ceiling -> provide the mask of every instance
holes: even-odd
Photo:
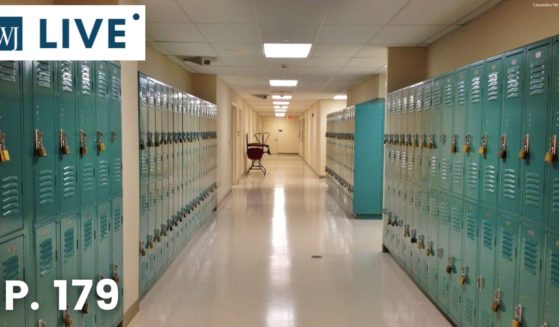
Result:
[[[483,13],[502,0],[145,0],[147,14],[147,36],[149,45],[175,62],[189,72],[213,74],[218,75],[247,101],[255,109],[263,114],[272,114],[272,101],[270,96],[266,101],[258,98],[252,94],[293,94],[288,113],[296,114],[303,111],[314,102],[321,99],[327,99],[367,80],[371,75],[384,72],[387,61],[387,46],[425,46]],[[313,43],[308,59],[266,59],[263,54],[263,43]],[[297,88],[273,88],[269,86],[268,79],[299,79]],[[182,56],[199,56],[216,58],[207,67],[181,60]]]

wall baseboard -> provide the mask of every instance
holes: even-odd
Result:
[[[139,311],[140,309],[139,304],[139,300],[136,300],[130,307],[126,312],[124,315],[123,324],[121,325],[125,327],[129,325],[132,320]]]

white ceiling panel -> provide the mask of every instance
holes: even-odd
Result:
[[[451,24],[459,20],[485,3],[487,0],[450,1],[448,0],[413,0],[389,23],[394,24],[414,24],[418,25],[425,24],[441,24],[439,25]]]
[[[245,57],[235,56],[231,57],[223,56],[219,56],[217,60],[211,63],[212,65],[219,66],[264,66],[264,58],[255,56],[253,57]]]
[[[375,70],[387,64],[387,59],[381,58],[359,58],[355,57],[357,58],[352,58],[344,67],[344,68],[349,67],[366,67]]]
[[[444,25],[386,25],[382,31],[378,33],[372,41],[371,44],[389,45],[418,45],[430,38],[447,27]]]
[[[237,43],[259,43],[260,41],[256,25],[252,24],[198,24],[202,32],[206,37],[209,42],[222,43],[227,43],[233,41]]]
[[[169,53],[174,55],[193,56],[216,56],[216,53],[208,43],[195,43],[173,42],[159,42],[158,45],[166,49]]]
[[[321,0],[254,0],[258,21],[261,23],[272,24],[280,24],[287,26],[294,24],[320,24],[322,21],[328,7],[329,1]]]
[[[178,0],[178,1],[191,18],[194,21],[198,23],[255,23],[255,18],[251,0]]]
[[[387,58],[387,49],[386,47],[382,47],[376,46],[368,45],[364,47],[354,56],[358,57],[367,58]]]
[[[321,58],[325,57],[334,58],[350,58],[354,56],[361,48],[361,46],[353,45],[334,45],[316,44],[311,50],[310,56],[314,58]]]
[[[284,24],[260,24],[259,27],[263,43],[281,43],[285,42],[298,43],[313,43],[319,29],[319,25],[310,25],[292,24],[288,25]]]
[[[409,1],[407,0],[392,0],[388,1],[384,0],[333,0],[327,17],[324,23],[327,24],[371,24],[376,25],[388,23],[393,16]]]
[[[142,3],[146,5],[146,22],[180,22],[187,23],[191,22],[182,8],[173,0],[143,0]]]
[[[207,42],[203,36],[199,31],[195,24],[179,23],[151,23],[147,25],[147,34],[155,41],[165,41],[188,42]]]
[[[376,33],[380,31],[383,25],[322,25],[320,32],[316,40],[316,44],[366,44]]]
[[[262,45],[259,43],[212,43],[212,45],[217,52],[219,56],[244,56],[251,57],[258,56],[262,57]]]
[[[300,69],[300,73],[302,74],[309,75],[333,75],[338,72],[341,68],[317,67],[304,67]]]

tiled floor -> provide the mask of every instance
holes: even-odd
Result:
[[[222,204],[215,220],[203,228],[141,303],[141,310],[132,322],[131,327],[182,326],[272,327],[295,326],[310,327],[343,326],[450,326],[446,320],[388,255],[381,253],[382,226],[380,221],[361,221],[347,219],[326,191],[326,186],[298,156],[275,156],[264,163],[268,170],[267,177],[255,171],[236,185]],[[312,259],[312,255],[321,255],[321,259]]]

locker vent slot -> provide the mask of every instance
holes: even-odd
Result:
[[[489,166],[485,166],[484,177],[484,183],[483,187],[485,192],[488,193],[494,194],[497,190],[497,173],[498,171],[496,167],[492,165],[487,165]]]
[[[37,61],[36,64],[36,75],[35,77],[37,86],[47,88],[51,88],[52,80],[51,63],[48,61]]]
[[[402,105],[402,111],[403,113],[407,113],[408,109],[408,101],[407,96],[404,96],[402,100],[401,107]]]
[[[515,98],[519,97],[520,85],[520,66],[513,66],[507,69],[507,78],[506,95],[508,99]]]
[[[0,81],[15,83],[17,74],[16,65],[15,61],[0,61]]]
[[[550,257],[550,272],[549,270],[550,281],[555,287],[559,286],[559,253],[557,252],[551,252]]]
[[[558,213],[559,211],[559,178],[553,178],[552,181],[552,209],[551,209],[553,213]]]
[[[461,211],[462,212],[461,208],[455,207],[453,207],[452,210],[452,222],[453,230],[458,233],[461,233],[462,229],[463,225],[462,227]]]
[[[396,166],[398,169],[401,165],[401,153],[398,149],[396,152],[396,157],[395,155],[396,161],[395,159]]]
[[[139,95],[140,99],[140,103],[143,105],[147,105],[147,81],[143,78],[140,79]]]
[[[528,239],[525,239],[523,243],[524,247],[523,256],[523,266],[524,270],[529,272],[535,275],[538,269],[539,261],[538,245],[533,243]]]
[[[437,218],[438,210],[438,203],[435,198],[430,200],[429,209],[430,217],[434,220],[438,219]]]
[[[468,168],[468,179],[467,184],[468,182],[468,188],[472,190],[476,190],[478,189],[479,179],[479,167],[478,163],[474,162],[470,164]]]
[[[84,227],[83,243],[84,251],[87,251],[93,244],[93,225],[91,220],[87,220],[89,221],[84,222],[83,229]]]
[[[43,170],[39,172],[38,185],[38,199],[40,205],[48,205],[54,203],[54,175],[52,170]]]
[[[428,200],[428,196],[427,193],[423,193],[422,191],[421,200],[421,208],[422,212],[428,212],[429,208]]]
[[[503,181],[503,197],[510,200],[515,200],[516,198],[517,193],[516,186],[516,178],[517,180],[516,171],[513,169],[506,169],[504,170]]]
[[[493,326],[491,314],[485,310],[481,310],[480,327],[489,327]]]
[[[95,178],[94,173],[94,165],[91,163],[87,163],[82,166],[82,179],[83,191],[86,192],[92,192],[94,189]]]
[[[120,76],[112,76],[111,91],[111,95],[113,100],[115,100],[119,101],[121,98],[121,93]]]
[[[122,170],[121,172],[122,163],[120,158],[118,158],[114,160],[113,165],[113,183],[117,184],[121,184],[122,178]]]
[[[501,245],[501,257],[508,260],[508,261],[512,261],[513,260],[514,250],[514,238],[513,234],[509,231],[507,230],[503,230],[502,233],[501,238],[502,236]]]
[[[67,258],[71,258],[74,254],[74,230],[72,229],[67,229],[64,233],[64,257]]]
[[[84,95],[91,95],[92,91],[91,75],[91,71],[89,65],[86,63],[81,63],[80,67],[81,79],[81,94]]]
[[[67,166],[63,168],[63,196],[65,199],[74,198],[76,194],[75,193],[76,184],[75,177],[75,168],[72,166]]]
[[[428,110],[430,109],[432,104],[431,99],[431,87],[427,87],[425,88],[424,101],[424,107],[427,111]]]
[[[108,88],[107,83],[107,77],[105,72],[101,69],[97,71],[97,91],[98,95],[102,98],[107,98],[107,92]]]
[[[2,179],[0,184],[1,194],[1,211],[2,217],[6,217],[12,215],[20,215],[20,184],[18,176],[9,176]]]
[[[413,171],[414,167],[415,160],[414,159],[414,152],[409,152],[409,155],[407,159],[407,167],[409,172]]]
[[[158,108],[156,109],[160,109],[162,101],[161,95],[160,91],[156,89],[155,92],[155,106]]]
[[[435,91],[434,89],[433,95],[432,104],[435,109],[439,109],[441,105],[442,101],[441,97],[442,97],[441,91],[440,87],[435,86]]]
[[[538,65],[531,65],[530,70],[530,95],[540,95],[544,93],[545,85],[545,66],[543,63]]]
[[[99,172],[98,181],[100,186],[104,186],[108,185],[109,181],[109,164],[108,160],[100,160],[99,163]]]
[[[487,80],[488,86],[488,91],[487,89],[488,97],[488,101],[494,101],[498,100],[499,96],[499,85],[498,72],[493,72],[488,75],[488,82]]]
[[[445,84],[444,89],[444,104],[445,106],[449,106],[452,105],[452,94],[453,90],[452,85],[449,81],[449,83]]]
[[[53,242],[51,238],[50,238],[41,242],[39,246],[39,267],[40,275],[42,276],[48,273],[53,269],[52,265],[53,255]]]
[[[465,83],[466,82],[462,80],[457,83],[457,89],[456,100],[459,105],[464,105],[466,98]]]
[[[453,166],[453,171],[452,171],[454,187],[457,186],[461,189],[462,189],[463,179],[464,166],[462,161],[455,160]]]
[[[475,306],[474,302],[470,297],[466,297],[465,302],[464,309],[464,313],[465,317],[464,317],[466,325],[471,326],[475,325]]]
[[[2,263],[2,274],[3,280],[15,280],[20,279],[20,267],[19,256],[17,255],[13,255],[8,258]]]
[[[423,164],[421,167],[421,172],[422,176],[428,176],[430,167],[429,166],[429,160],[428,153],[426,153],[426,157],[422,158]]]
[[[122,224],[122,216],[120,208],[113,212],[114,218],[113,216],[114,222],[114,228],[113,226],[114,232],[120,231]]]
[[[481,77],[477,76],[471,79],[471,103],[479,103],[481,99]]]
[[[148,101],[148,105],[153,107],[155,104],[155,90],[153,89],[154,85],[150,83],[148,89],[147,97]]]
[[[72,92],[73,90],[73,81],[72,66],[72,62],[70,61],[61,61],[59,65],[60,71],[61,82],[60,87],[61,85],[61,90],[65,92]]]
[[[142,212],[147,212],[148,208],[149,202],[147,194],[148,193],[142,192],[141,197],[141,208]]]
[[[141,164],[141,172],[142,176],[147,176],[148,174],[148,158],[145,150],[140,152]]]
[[[441,177],[442,180],[446,181],[450,179],[450,160],[447,158],[442,158],[441,161],[441,165],[440,169]]]
[[[450,299],[451,307],[455,308],[459,308],[461,307],[460,304],[461,303],[460,298],[461,292],[460,287],[453,285],[451,286],[450,295]]]
[[[482,242],[483,240],[483,246],[487,249],[492,250],[494,245],[494,227],[492,222],[488,221],[484,221],[483,224],[483,237]]]
[[[525,181],[525,204],[532,207],[536,207],[536,208],[540,206],[540,189],[541,183],[539,174],[531,173],[527,173]]]
[[[406,151],[402,151],[401,154],[401,167],[402,169],[406,169],[406,164],[408,160],[407,156],[407,152]]]
[[[439,215],[441,222],[448,224],[449,220],[449,209],[447,204],[445,200],[441,201],[439,208]]]
[[[477,238],[477,229],[478,231],[477,221],[474,216],[476,212],[467,212],[466,215],[466,235],[468,239],[475,241]]]
[[[99,234],[100,240],[104,240],[105,239],[109,236],[109,221],[108,216],[106,213],[102,213],[99,217],[100,221],[100,236]]]

